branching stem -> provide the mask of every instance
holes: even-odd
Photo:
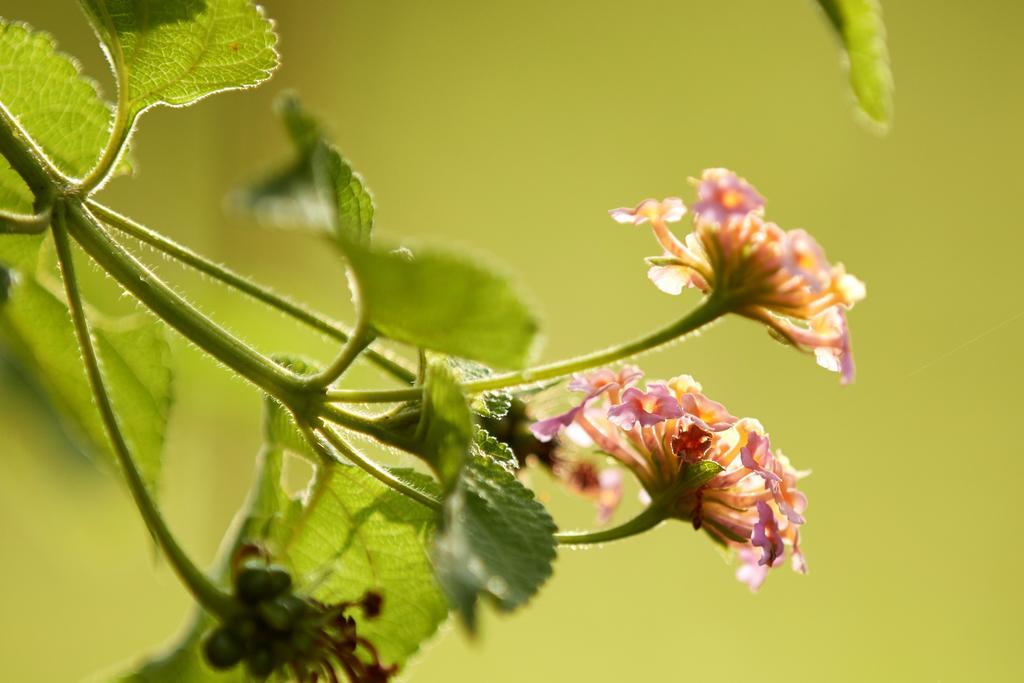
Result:
[[[320,314],[277,294],[268,288],[208,259],[163,235],[90,199],[87,204],[90,211],[108,225],[192,268],[272,308],[276,309],[315,330],[342,342],[347,342],[351,333],[341,325]],[[366,358],[400,381],[412,384],[417,376],[393,356],[382,351],[370,348],[365,351]]]
[[[289,405],[293,404],[301,386],[302,378],[264,356],[213,322],[189,303],[112,239],[83,205],[73,202],[68,204],[68,226],[71,234],[90,256],[123,287],[137,298],[161,318],[201,348],[272,396]]]

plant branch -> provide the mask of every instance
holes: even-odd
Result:
[[[83,205],[72,203],[68,205],[70,233],[96,263],[158,316],[198,346],[248,380],[287,405],[298,403],[297,396],[301,391],[302,378],[264,356],[216,324],[178,294],[110,237]]]
[[[79,291],[66,226],[65,207],[61,204],[58,208],[53,232],[60,269],[79,347],[84,361],[90,385],[106,431],[125,476],[131,494],[142,517],[179,577],[197,600],[207,609],[221,617],[228,617],[235,611],[232,597],[218,588],[197,568],[177,542],[151,496],[121,431],[107,391]]]
[[[712,322],[728,311],[728,303],[713,294],[706,298],[686,316],[644,337],[600,351],[520,371],[499,374],[465,383],[461,386],[468,393],[476,393],[505,388],[510,388],[556,378],[632,357],[681,338],[694,332]],[[374,391],[332,390],[325,393],[329,402],[393,402],[417,399],[421,397],[422,388]]]
[[[350,338],[350,332],[338,323],[328,320],[322,315],[310,310],[231,270],[214,262],[161,234],[90,199],[87,203],[89,209],[106,224],[175,259],[182,263],[291,317],[313,329],[344,343]],[[372,348],[365,351],[366,358],[398,380],[411,384],[415,381],[416,375],[389,354]]]

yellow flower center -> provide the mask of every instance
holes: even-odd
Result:
[[[734,209],[740,207],[744,201],[744,196],[740,191],[733,189],[723,190],[721,197],[721,202],[724,207],[728,209]]]

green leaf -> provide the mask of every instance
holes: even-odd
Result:
[[[523,368],[530,359],[539,328],[537,320],[510,283],[492,270],[458,255],[432,248],[416,249],[412,256],[405,250],[349,245],[345,250],[364,305],[375,328],[385,336],[433,351],[510,368]]]
[[[842,41],[846,53],[851,85],[861,110],[871,121],[885,129],[891,121],[893,82],[881,7],[878,0],[817,0]]]
[[[424,249],[411,258],[409,250],[368,246],[375,212],[372,198],[361,178],[323,136],[320,124],[304,110],[294,96],[284,96],[277,106],[296,151],[296,158],[283,169],[236,193],[232,204],[272,227],[303,227],[327,233],[347,257],[372,323],[384,335],[430,350],[505,367],[522,367],[527,363],[538,329],[537,320],[508,282],[493,271],[462,257],[438,250]]]
[[[62,297],[54,292],[60,291],[58,280],[37,266],[43,237],[6,236],[0,242],[0,259],[17,269],[18,276],[10,290],[9,300],[0,310],[0,338],[14,353],[35,370],[54,403],[70,418],[92,445],[116,463],[115,457],[98,414],[82,363],[68,309]],[[109,392],[127,441],[147,483],[154,491],[160,475],[163,446],[172,399],[172,371],[165,325],[146,313],[113,320],[89,311],[92,327]]]
[[[336,465],[326,470],[324,481],[310,493],[310,502],[304,522],[297,526],[287,552],[290,562],[298,572],[319,585],[313,592],[314,597],[326,603],[359,600],[368,589],[383,595],[383,611],[377,619],[369,620],[356,613],[359,633],[375,644],[384,663],[401,663],[416,651],[422,642],[433,635],[448,613],[447,601],[434,579],[428,549],[435,529],[435,515],[430,510],[386,487],[357,468]],[[415,478],[408,471],[402,478]]]
[[[708,460],[688,465],[678,485],[681,490],[693,490],[698,488],[712,479],[725,469],[718,463]]]
[[[60,171],[71,177],[82,177],[92,168],[106,142],[112,115],[110,106],[101,99],[94,82],[82,77],[77,61],[57,51],[53,39],[47,34],[34,31],[26,25],[0,19],[0,102]],[[17,174],[4,159],[0,165],[0,209],[19,214],[34,213],[32,193]]]
[[[503,610],[509,611],[527,602],[552,573],[552,563],[556,555],[554,534],[556,527],[551,517],[530,491],[500,465],[488,459],[474,456],[464,470],[458,486],[446,501],[442,528],[437,535],[434,551],[435,572],[451,603],[472,633],[476,627],[476,606],[479,595],[487,596]]]
[[[319,122],[304,110],[295,95],[287,94],[278,99],[276,107],[295,149],[295,158],[291,163],[235,194],[233,204],[244,212],[252,215],[265,226],[277,228],[300,228],[323,232],[347,242],[366,243],[369,239],[373,226],[375,209],[372,196],[361,177],[324,136]]]
[[[147,108],[157,105],[184,106],[217,92],[252,87],[268,79],[278,64],[274,26],[250,0],[80,0],[125,91],[122,96],[131,121]]]
[[[483,428],[476,426],[474,434],[474,441],[472,446],[474,454],[480,457],[488,458],[501,466],[509,472],[515,472],[519,466],[518,459],[509,445],[499,440]]]
[[[464,394],[453,371],[444,360],[434,359],[428,366],[423,411],[419,431],[422,448],[421,453],[436,472],[446,490],[450,490],[454,486],[469,455],[470,444],[473,440],[473,417]]]
[[[482,417],[496,420],[505,417],[511,408],[514,397],[512,392],[506,388],[483,393],[475,396],[471,402],[471,407],[474,412]],[[491,368],[471,360],[449,357],[448,361],[458,374],[460,382],[466,382],[491,377],[495,373]]]

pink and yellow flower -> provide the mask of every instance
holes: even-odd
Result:
[[[706,397],[693,377],[681,376],[664,383],[648,383],[646,390],[633,386],[594,394],[577,407],[568,425],[585,434],[593,446],[616,460],[636,476],[653,505],[663,505],[667,516],[687,521],[724,546],[740,550],[748,565],[737,574],[754,589],[760,586],[769,568],[779,565],[788,553],[796,571],[807,571],[799,545],[799,527],[803,525],[807,501],[796,485],[801,476],[783,455],[772,451],[768,435],[757,420],[734,417],[723,405]],[[593,493],[602,490],[590,479]]]
[[[681,240],[667,228],[669,215],[676,221],[686,213],[675,198],[660,203],[649,199],[633,210],[618,209],[613,212],[617,219],[640,224],[648,221],[665,254],[650,259],[649,279],[661,290],[675,295],[690,287],[717,297],[734,312],[765,323],[782,338],[799,347],[814,351],[821,366],[840,373],[843,384],[853,380],[854,370],[845,313],[867,294],[862,282],[846,272],[842,264],[832,265],[815,239],[803,230],[784,230],[762,218],[764,199],[746,180],[725,169],[705,170],[698,188],[699,200],[694,206],[693,230]]]

